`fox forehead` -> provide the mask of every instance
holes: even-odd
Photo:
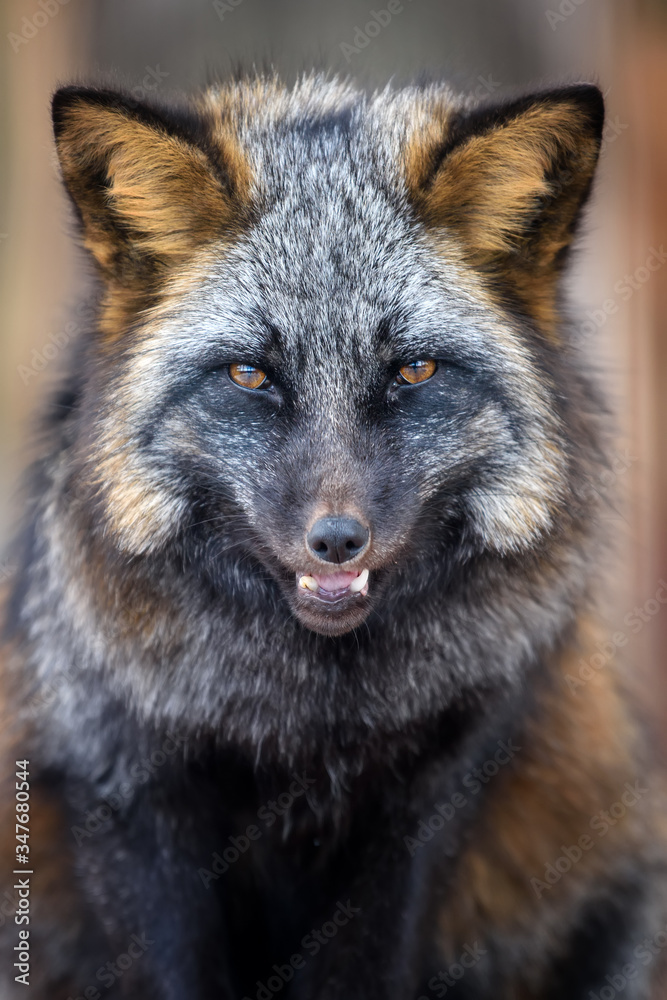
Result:
[[[442,233],[437,254],[428,242],[409,202],[404,161],[405,146],[421,117],[414,93],[401,92],[368,98],[338,83],[310,80],[289,91],[265,85],[261,88],[209,91],[204,100],[208,125],[214,137],[228,136],[230,129],[253,178],[248,197],[253,205],[253,224],[230,245],[221,243],[221,265],[210,270],[205,294],[217,301],[216,286],[230,295],[233,306],[263,314],[290,339],[301,331],[307,339],[336,331],[338,347],[350,346],[348,336],[369,344],[378,321],[392,315],[396,331],[404,320],[416,321],[419,304],[435,298],[452,309],[461,295],[477,302],[487,297],[469,269],[452,267],[462,256],[455,239]]]
[[[462,312],[473,282],[456,269],[440,263],[416,237],[409,223],[385,206],[367,204],[358,212],[332,189],[316,208],[300,203],[281,202],[262,216],[252,230],[239,239],[210,269],[200,287],[200,303],[227,321],[218,335],[233,331],[238,319],[279,330],[284,343],[291,348],[297,343],[316,352],[319,345],[341,349],[376,348],[376,334],[391,335],[399,347],[423,340],[424,324],[431,333],[434,325],[433,309],[450,313],[450,323]]]
[[[293,122],[278,129],[272,123],[240,130],[239,145],[249,162],[253,181],[250,198],[254,208],[252,225],[230,245],[220,242],[220,262],[209,269],[205,282],[205,297],[217,307],[222,306],[220,291],[227,293],[235,312],[253,313],[277,327],[290,342],[301,330],[307,337],[336,329],[341,338],[355,326],[358,331],[376,324],[380,315],[396,312],[412,295],[423,295],[432,280],[424,248],[415,239],[415,225],[401,197],[401,180],[397,164],[386,154],[380,158],[369,156],[371,139],[362,120],[350,121],[350,116],[337,114],[323,119]],[[274,128],[273,139],[264,131]]]
[[[463,263],[456,239],[440,233],[437,247],[416,219],[402,191],[399,165],[387,163],[383,177],[356,157],[354,147],[340,136],[319,144],[317,136],[290,136],[287,145],[293,154],[277,169],[276,158],[262,163],[258,155],[253,165],[255,211],[252,224],[231,242],[223,238],[218,245],[188,261],[183,270],[187,280],[170,295],[158,311],[170,319],[180,315],[196,332],[188,348],[193,351],[230,347],[262,357],[268,343],[282,347],[326,360],[332,351],[365,354],[384,348],[399,355],[444,344],[454,351],[458,342],[474,352],[476,337],[470,326],[485,316],[498,324],[498,312],[478,275]],[[326,155],[329,141],[335,148],[335,155]],[[486,353],[480,343],[480,359]]]
[[[259,361],[269,356],[292,369],[299,361],[326,366],[335,358],[364,363],[411,359],[412,353],[445,353],[453,359],[477,360],[483,368],[493,361],[501,364],[502,351],[488,353],[494,339],[503,334],[503,318],[465,268],[438,257],[397,219],[372,234],[353,221],[347,226],[333,196],[316,219],[305,210],[289,215],[281,207],[261,218],[255,227],[229,247],[198,262],[196,279],[186,292],[177,292],[156,308],[145,332],[151,331],[152,351],[173,353],[173,362],[220,354],[223,360]],[[522,351],[508,330],[504,340],[515,356]]]

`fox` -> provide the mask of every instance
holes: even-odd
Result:
[[[607,551],[599,483],[609,461],[610,418],[604,392],[582,354],[564,286],[594,180],[604,124],[604,101],[597,84],[582,82],[479,100],[434,81],[366,92],[348,81],[313,72],[288,85],[272,74],[238,76],[177,100],[142,102],[123,90],[73,83],[55,92],[51,110],[58,161],[91,273],[90,314],[43,416],[38,458],[28,474],[24,521],[4,602],[3,651],[3,996],[75,1000],[120,996],[140,1000],[401,1000],[599,1000],[656,998],[667,930],[663,794],[642,717],[619,657],[582,674],[607,636],[600,604]]]

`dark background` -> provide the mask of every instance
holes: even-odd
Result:
[[[48,101],[56,85],[77,80],[115,80],[157,97],[197,86],[240,65],[274,65],[287,79],[314,66],[352,76],[370,88],[432,74],[487,98],[534,84],[596,79],[606,94],[609,115],[598,183],[571,285],[582,319],[582,338],[589,364],[604,372],[618,420],[616,473],[605,483],[591,484],[614,500],[607,516],[617,551],[605,575],[609,584],[609,636],[622,627],[626,613],[654,598],[667,574],[667,479],[665,457],[667,433],[667,264],[641,278],[630,296],[614,290],[667,240],[667,4],[624,0],[403,0],[402,10],[358,52],[345,49],[386,0],[234,0],[216,5],[208,0],[67,0],[4,0],[0,9],[0,358],[0,542],[8,538],[21,505],[17,498],[18,477],[32,450],[31,415],[58,373],[68,323],[76,323],[75,305],[82,292],[81,259],[72,241],[69,209],[60,189],[50,132]],[[667,710],[664,652],[667,636],[667,605],[661,605],[621,652],[649,700]],[[11,576],[11,563],[0,562],[0,576]]]

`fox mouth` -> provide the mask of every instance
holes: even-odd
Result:
[[[296,575],[296,585],[291,602],[294,612],[303,625],[316,632],[331,636],[340,635],[361,625],[370,612],[369,589],[369,569],[363,568],[355,571],[316,572]]]
[[[302,596],[328,604],[336,604],[353,595],[364,597],[368,594],[369,584],[369,572],[367,568],[354,572],[338,572],[326,574],[320,573],[316,574],[299,576],[297,586]]]

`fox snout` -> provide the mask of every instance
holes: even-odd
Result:
[[[327,563],[345,563],[359,556],[368,549],[370,538],[370,528],[354,518],[347,516],[322,518],[316,521],[306,535],[306,543],[310,554]]]

